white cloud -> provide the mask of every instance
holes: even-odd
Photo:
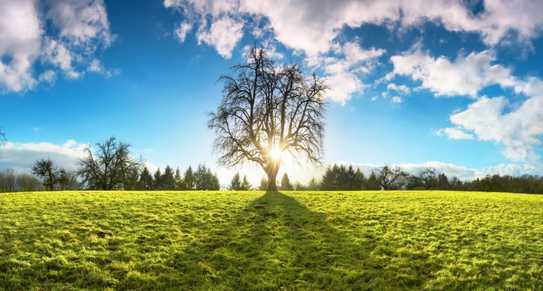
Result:
[[[213,21],[209,30],[200,30],[198,34],[198,41],[214,46],[218,53],[225,58],[231,58],[232,51],[243,35],[242,28],[243,30],[243,22],[227,16],[223,16],[217,20]]]
[[[495,60],[495,56],[491,51],[473,52],[465,56],[460,54],[453,62],[442,56],[435,58],[415,48],[415,49],[405,54],[401,55],[392,56],[391,61],[394,67],[391,75],[402,75],[409,76],[415,80],[421,81],[422,87],[430,90],[437,95],[446,96],[468,96],[477,97],[479,91],[485,87],[490,85],[497,84],[503,87],[511,87],[515,85],[516,81],[512,75],[510,69],[498,64],[494,64]]]
[[[538,156],[535,151],[535,148],[541,145],[541,137],[543,134],[543,95],[528,97],[518,108],[508,108],[509,104],[506,98],[502,97],[488,98],[484,97],[470,105],[466,110],[456,113],[451,116],[451,123],[465,131],[473,133],[479,140],[496,142],[504,146],[504,155],[511,160],[526,162],[530,164],[537,162]]]
[[[31,88],[35,85],[36,81],[32,75],[32,65],[39,55],[42,33],[43,33],[35,1],[29,0],[21,0],[19,1],[0,1],[0,89],[11,91],[21,91]]]
[[[450,128],[445,128],[437,130],[436,134],[440,136],[445,136],[449,138],[449,139],[458,140],[469,140],[474,139],[473,135],[462,130],[457,128],[452,127]]]
[[[329,51],[334,40],[345,26],[358,27],[365,23],[378,24],[389,24],[398,23],[403,27],[418,26],[427,21],[441,23],[447,30],[461,32],[472,32],[479,33],[487,44],[494,45],[507,38],[514,32],[520,41],[528,41],[540,33],[543,17],[539,11],[543,10],[542,1],[524,0],[513,1],[503,0],[485,1],[484,10],[475,16],[462,1],[446,0],[425,1],[421,0],[389,0],[377,1],[343,0],[332,1],[324,0],[299,0],[291,1],[257,0],[220,1],[198,0],[164,0],[165,7],[191,11],[196,14],[217,16],[226,13],[238,16],[242,15],[264,17],[268,20],[277,40],[291,48],[313,54]]]
[[[377,64],[377,59],[386,52],[382,49],[363,49],[357,42],[348,42],[342,45],[336,45],[332,54],[315,56],[307,59],[309,65],[322,68],[325,74],[325,81],[329,89],[327,93],[327,97],[336,102],[344,103],[349,100],[354,93],[362,91],[365,86],[359,77],[366,74]]]
[[[104,4],[102,0],[55,0],[50,2],[50,8],[48,12],[48,17],[60,31],[60,36],[66,39],[70,42],[76,45],[81,45],[86,47],[96,45],[89,40],[97,39],[101,40],[102,44],[107,46],[111,43],[112,37],[110,32],[108,19]]]
[[[0,146],[0,169],[13,169],[19,171],[30,171],[34,162],[39,159],[50,158],[57,166],[72,170],[76,169],[80,159],[85,156],[85,149],[87,145],[78,143],[73,140],[69,140],[60,145],[45,142],[39,143],[19,143],[7,142]]]
[[[61,70],[69,78],[78,78],[83,70],[81,67],[87,67],[99,47],[108,47],[112,40],[104,4],[102,0],[54,0],[40,2],[33,0],[20,0],[18,1],[0,1],[0,91],[9,92],[20,92],[31,89],[41,81],[54,82],[54,70]],[[42,72],[37,72],[34,65],[40,60],[45,66]]]
[[[192,23],[188,22],[182,22],[175,31],[175,34],[181,43],[184,42],[187,35],[190,31],[192,28]]]
[[[408,87],[404,85],[398,85],[394,83],[389,83],[387,86],[387,90],[391,91],[395,91],[400,93],[407,94],[411,93],[411,89]]]
[[[428,21],[442,24],[449,31],[479,33],[484,41],[490,45],[496,45],[504,40],[511,41],[513,36],[523,42],[529,41],[540,33],[543,17],[538,11],[543,10],[543,2],[526,0],[512,1],[500,0],[486,1],[483,11],[475,15],[463,1],[447,0],[426,1],[422,0],[393,0],[377,1],[343,0],[334,1],[322,0],[297,0],[291,1],[257,0],[234,0],[222,1],[200,0],[164,0],[164,6],[180,12],[185,19],[176,30],[177,37],[183,42],[190,27],[188,23],[199,23],[197,37],[200,43],[205,43],[215,47],[222,56],[228,58],[232,55],[232,50],[242,37],[245,17],[255,20],[245,22],[257,25],[251,30],[256,37],[272,37],[286,47],[304,53],[308,63],[322,55],[328,55],[338,47],[338,37],[345,27],[359,27],[364,24],[375,24],[390,27],[416,27]],[[398,74],[413,74],[435,92],[441,95],[475,95],[480,87],[497,80],[471,78],[480,76],[477,71],[488,65],[492,74],[507,74],[507,69],[489,64],[495,59],[487,52],[466,57],[461,56],[453,63],[444,58],[433,59],[420,53],[409,56],[398,56],[397,62],[400,67]],[[346,102],[354,92],[360,92],[365,87],[359,79],[364,72],[329,68],[337,71],[327,77],[329,83],[332,87],[330,94],[333,101]],[[423,75],[429,70],[451,73],[457,73],[461,65],[468,65],[469,75],[465,77],[455,74],[457,78],[449,81],[434,74]],[[418,63],[424,63],[423,67],[413,67]],[[488,78],[500,78],[489,74]],[[266,21],[260,28],[261,19]]]

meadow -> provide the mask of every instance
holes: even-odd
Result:
[[[508,288],[543,289],[543,196],[499,193],[409,191],[341,192],[291,192],[271,193],[257,192],[103,192],[73,191],[0,194],[0,289],[104,289],[209,289],[220,290],[333,289],[337,290],[360,289],[394,290],[403,289],[439,289]]]

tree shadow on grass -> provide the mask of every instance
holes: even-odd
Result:
[[[168,284],[198,289],[311,289],[369,289],[382,287],[383,283],[375,273],[384,266],[373,264],[368,255],[375,246],[375,241],[357,241],[327,223],[325,214],[311,211],[295,199],[284,194],[269,192],[252,202],[227,226],[215,230],[204,238],[192,244],[174,256],[171,264],[179,273]]]

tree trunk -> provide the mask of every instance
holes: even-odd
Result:
[[[276,161],[272,161],[265,167],[265,171],[267,175],[267,191],[270,192],[278,192],[276,180],[278,171],[279,171],[280,163]]]
[[[267,173],[268,178],[267,191],[270,192],[277,192],[277,186],[276,181],[277,171],[274,171],[272,170]]]

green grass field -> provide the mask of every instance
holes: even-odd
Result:
[[[189,289],[413,289],[524,288],[543,289],[543,196],[512,194],[452,192],[289,192],[270,194],[259,192],[64,192],[46,193],[0,194],[0,289],[64,289],[80,288]]]

